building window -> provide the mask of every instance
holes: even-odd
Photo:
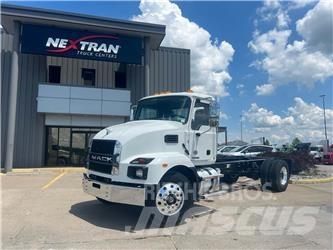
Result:
[[[95,86],[95,69],[82,68],[82,77],[84,85],[91,86]]]
[[[49,71],[48,82],[51,83],[60,83],[61,75],[61,68],[60,66],[56,66],[50,65],[49,67]]]
[[[124,64],[119,64],[119,67],[117,71],[115,71],[115,88],[126,88],[126,65]]]
[[[126,88],[126,73],[122,72],[115,72],[115,88]]]

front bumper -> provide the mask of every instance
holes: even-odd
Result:
[[[82,185],[84,192],[94,196],[111,202],[142,206],[146,205],[145,204],[145,188],[129,187],[130,186],[120,185],[107,184],[89,179],[89,177],[84,173],[82,181]]]

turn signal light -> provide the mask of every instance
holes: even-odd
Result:
[[[145,165],[150,163],[154,158],[138,158],[134,159],[134,160],[129,163],[131,164],[138,164]]]

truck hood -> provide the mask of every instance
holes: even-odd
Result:
[[[143,120],[141,121],[132,121],[125,123],[105,128],[95,135],[94,139],[117,140],[123,144],[135,137],[144,135],[145,134],[152,134],[158,132],[164,132],[162,133],[183,130],[184,125],[178,122],[172,121],[148,120]]]
[[[185,126],[179,122],[171,121],[145,120],[140,121],[132,121],[122,124],[106,128],[99,132],[93,139],[112,140],[116,140],[120,142],[122,146],[120,161],[124,163],[129,163],[132,159],[142,155],[153,154],[157,152],[185,152],[181,145],[184,141],[184,132]],[[167,144],[165,141],[165,135],[178,135],[178,139],[179,143],[175,143]]]

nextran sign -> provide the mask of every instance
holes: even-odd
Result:
[[[43,26],[27,25],[23,25],[21,44],[21,52],[24,53],[48,55],[96,60],[121,62],[135,64],[141,64],[142,52],[142,39],[140,38],[120,36],[105,34],[94,34],[83,31],[77,31]]]
[[[82,52],[95,52],[99,53],[100,52],[116,57],[120,48],[120,45],[118,45],[103,43],[89,42],[89,40],[96,38],[104,38],[119,39],[113,36],[99,35],[93,35],[91,36],[84,37],[75,41],[67,39],[55,38],[49,37],[46,43],[46,47],[49,48],[48,52],[58,53],[62,53],[66,52],[70,50],[76,50],[78,54]],[[55,47],[57,49],[51,49]]]

